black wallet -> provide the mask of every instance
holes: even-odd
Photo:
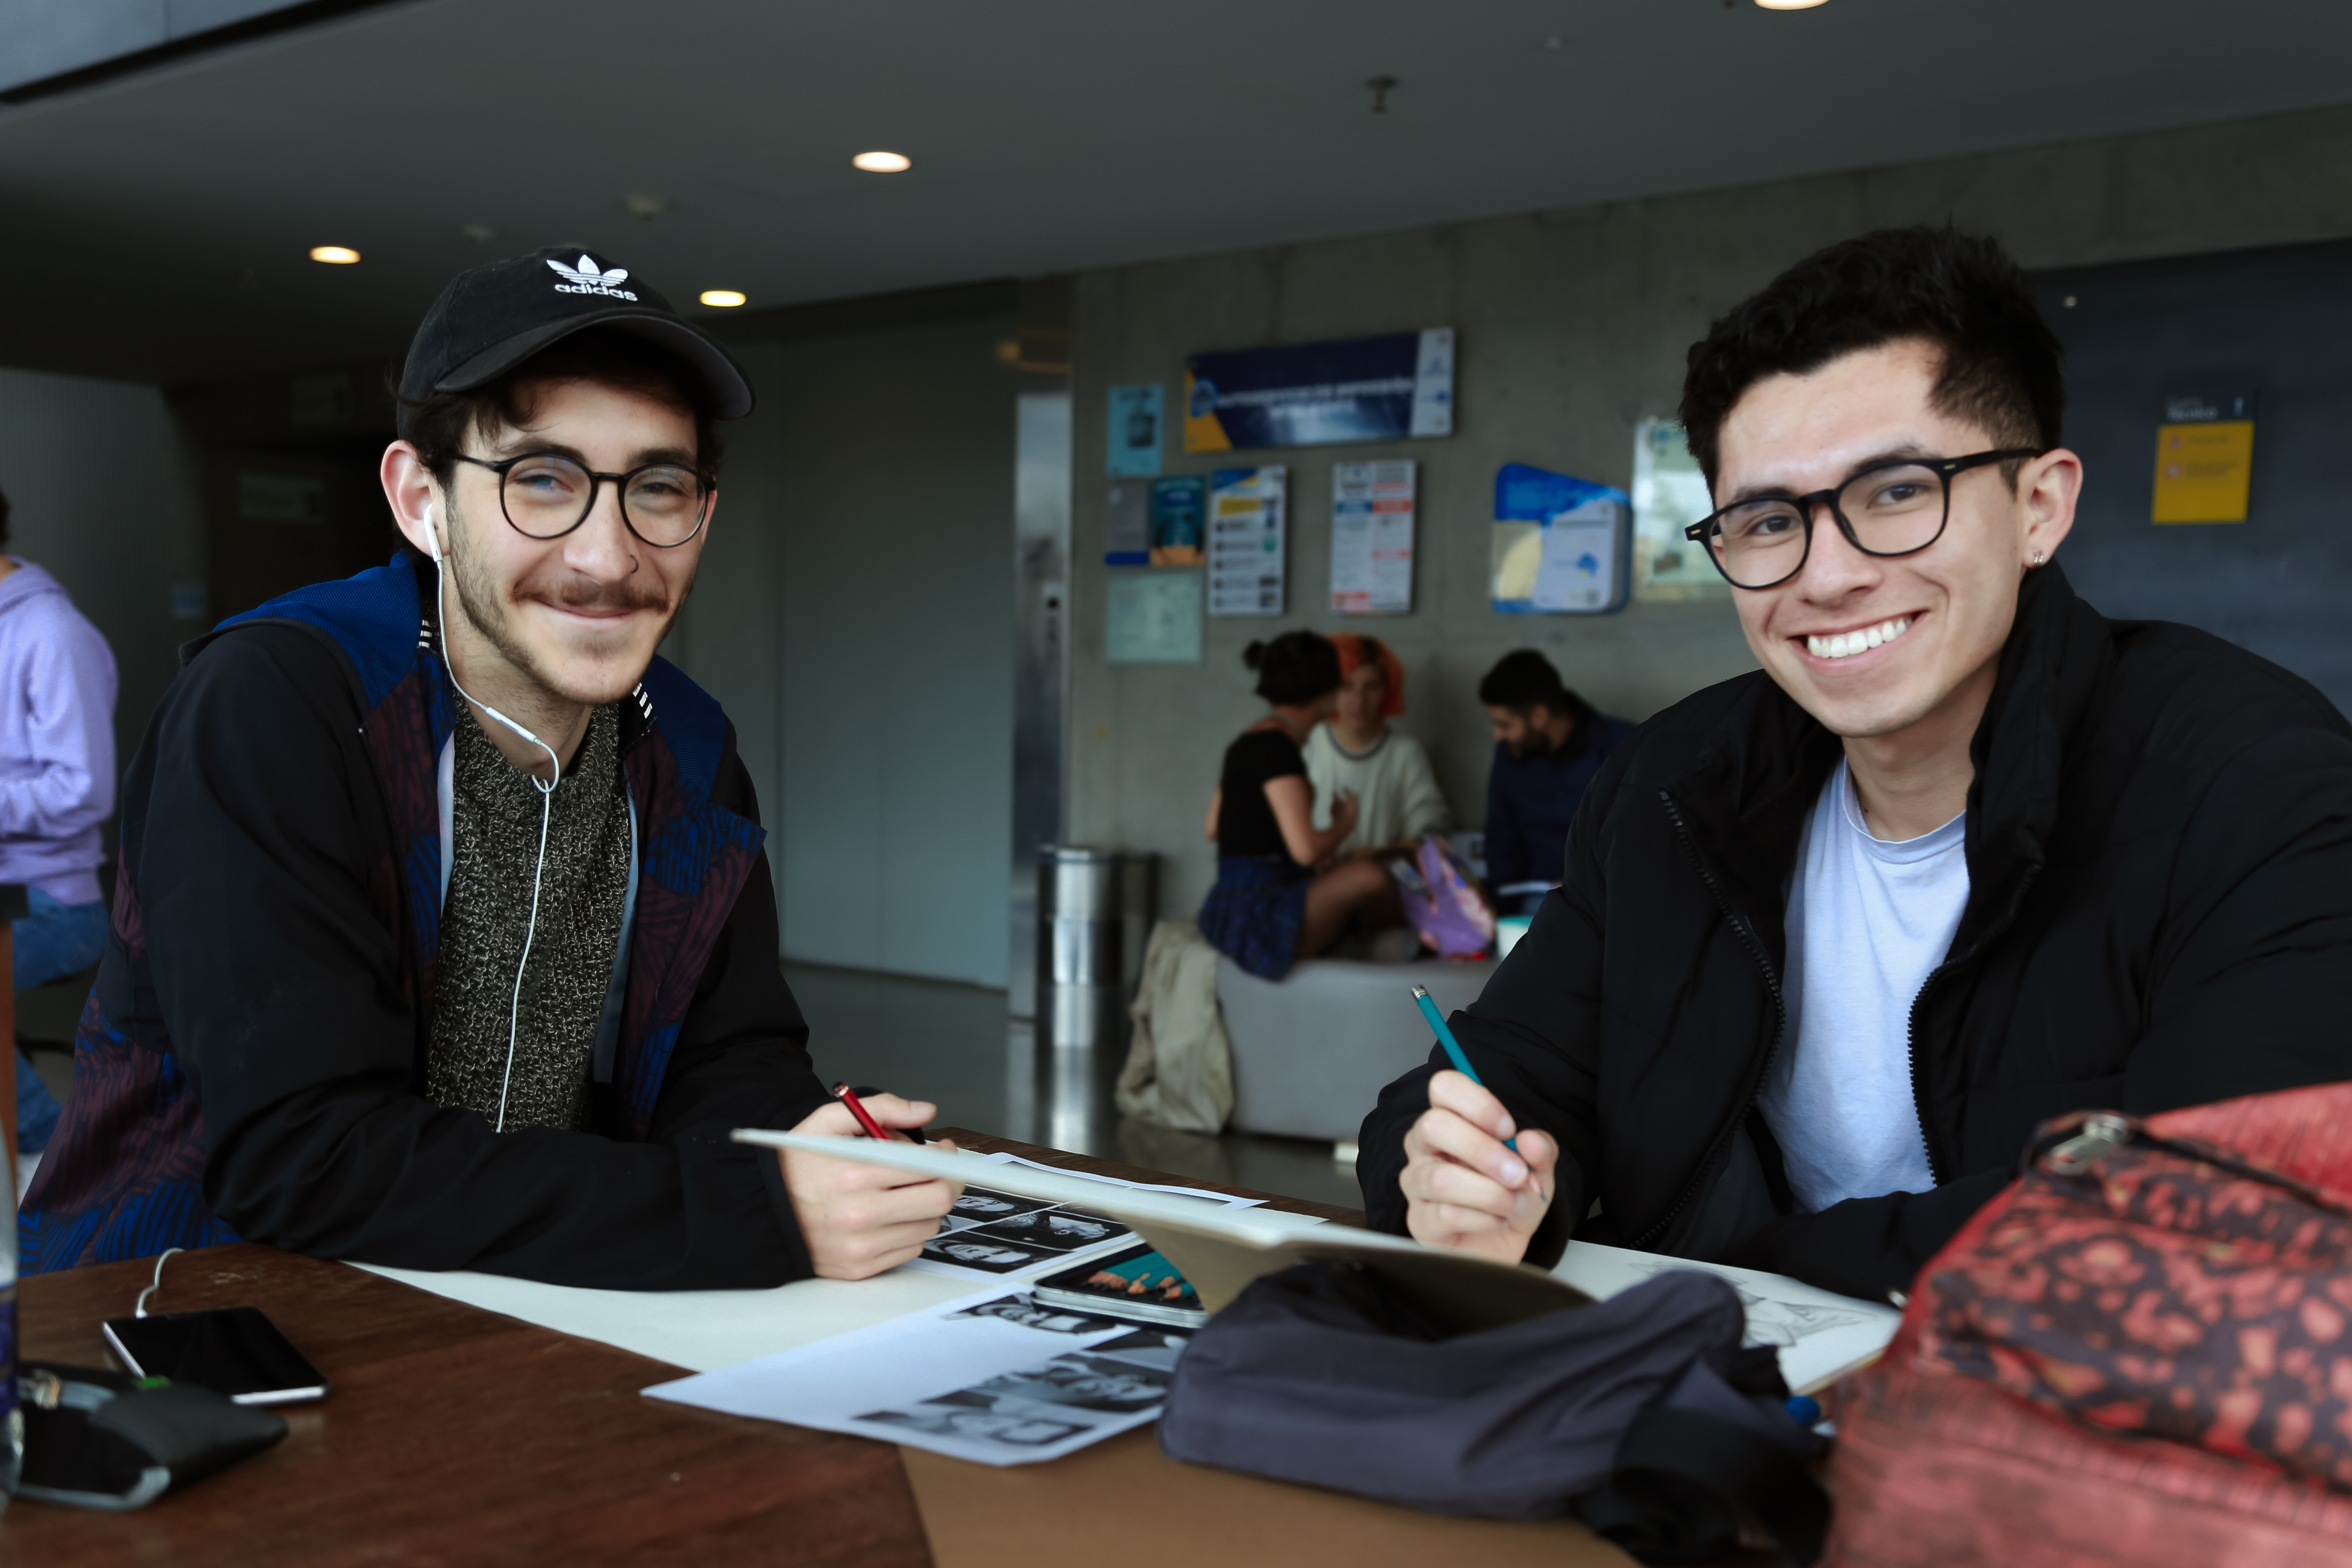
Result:
[[[25,1424],[23,1461],[15,1495],[47,1502],[115,1511],[138,1510],[170,1489],[210,1476],[279,1442],[289,1430],[284,1418],[268,1408],[242,1405],[211,1390],[185,1383],[141,1387],[134,1380],[110,1371],[31,1362],[19,1368],[16,1389]]]

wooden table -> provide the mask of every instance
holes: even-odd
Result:
[[[287,1410],[290,1434],[276,1449],[131,1515],[109,1515],[15,1500],[0,1524],[0,1564],[166,1564],[562,1563],[857,1564],[857,1568],[978,1568],[1108,1557],[1129,1568],[1215,1563],[1344,1561],[1359,1568],[1535,1548],[1554,1563],[1630,1563],[1573,1524],[1520,1525],[1440,1520],[1363,1500],[1182,1466],[1161,1458],[1147,1428],[1052,1464],[1001,1471],[880,1443],[641,1399],[638,1390],[681,1373],[665,1363],[464,1305],[342,1265],[246,1243],[172,1258],[152,1310],[260,1305],[331,1379],[328,1400]],[[130,1310],[153,1264],[139,1260],[34,1277],[19,1286],[21,1340],[30,1358],[110,1366],[98,1324]],[[1166,1174],[946,1128],[961,1145],[1126,1179],[1168,1181]],[[1278,1207],[1359,1223],[1357,1211],[1277,1198]]]

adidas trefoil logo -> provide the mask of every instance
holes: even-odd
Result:
[[[591,257],[582,254],[575,268],[550,258],[546,264],[568,280],[555,285],[555,291],[569,294],[599,295],[634,301],[637,299],[636,294],[618,287],[630,277],[625,268],[616,267],[608,270],[602,270]]]

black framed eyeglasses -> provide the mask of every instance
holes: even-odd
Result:
[[[672,464],[650,464],[622,473],[597,472],[558,452],[531,452],[493,462],[459,454],[457,459],[499,475],[501,509],[509,523],[525,536],[542,541],[561,538],[583,525],[593,509],[600,486],[608,481],[616,485],[625,525],[642,542],[656,548],[673,548],[692,541],[706,523],[716,491],[715,480],[688,468]]]
[[[1801,571],[1810,553],[1815,510],[1825,505],[1848,542],[1864,554],[1891,558],[1915,553],[1937,542],[1948,521],[1950,481],[1964,471],[1991,464],[2039,456],[2037,448],[2006,448],[1957,458],[1891,459],[1862,468],[1838,487],[1801,496],[1767,496],[1742,500],[1685,529],[1685,538],[1703,545],[1720,574],[1736,588],[1757,590],[1779,585]]]

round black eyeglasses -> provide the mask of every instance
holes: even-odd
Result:
[[[608,480],[616,486],[625,526],[642,542],[656,548],[673,548],[692,541],[706,523],[716,492],[715,479],[675,464],[650,464],[622,473],[598,473],[559,453],[536,451],[493,462],[460,455],[458,459],[499,476],[501,510],[511,527],[532,540],[555,540],[579,528],[593,511],[600,486]]]
[[[1838,487],[1801,496],[1764,496],[1742,500],[1685,529],[1685,538],[1703,545],[1721,575],[1736,588],[1757,590],[1776,586],[1799,574],[1809,557],[1816,510],[1825,506],[1848,542],[1864,554],[1895,558],[1922,551],[1937,541],[1948,522],[1950,481],[1964,471],[1995,463],[2039,456],[2035,448],[2005,448],[1958,458],[1894,459],[1863,468]]]

